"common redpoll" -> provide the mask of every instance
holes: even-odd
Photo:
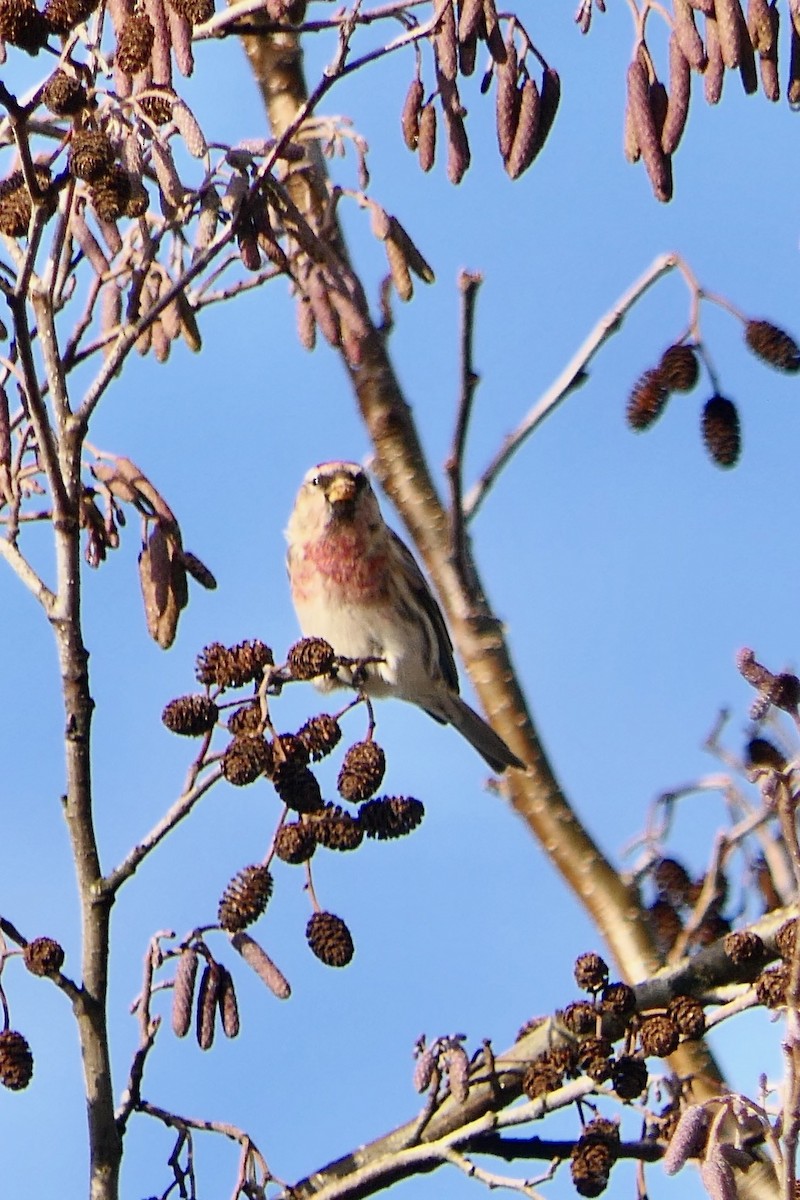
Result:
[[[349,669],[339,666],[336,680],[324,681],[323,687],[354,683],[372,697],[394,696],[420,706],[436,720],[454,725],[495,771],[524,766],[495,731],[460,697],[451,641],[439,607],[410,551],[386,524],[365,471],[356,463],[333,460],[310,469],[303,480],[287,529],[289,571],[293,601],[303,635],[326,638],[338,655],[351,659],[376,658],[355,681]]]

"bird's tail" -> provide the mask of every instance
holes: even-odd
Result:
[[[494,772],[501,773],[509,766],[524,770],[524,764],[510,749],[505,742],[483,718],[477,713],[456,693],[451,693],[448,697],[447,706],[440,711],[432,714],[455,727],[484,759]]]

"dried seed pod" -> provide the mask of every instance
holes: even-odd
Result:
[[[388,840],[407,835],[420,824],[424,815],[424,807],[421,801],[410,797],[383,797],[370,800],[360,806],[358,816],[359,822],[366,836],[375,840]]]
[[[600,1146],[592,1146],[584,1149],[576,1145],[570,1164],[570,1172],[573,1185],[579,1196],[595,1197],[601,1194],[608,1185],[611,1160],[607,1148]]]
[[[195,694],[180,697],[169,702],[162,712],[162,723],[172,732],[185,736],[196,737],[201,736],[214,728],[219,716],[218,706],[205,694]]]
[[[668,159],[662,148],[652,104],[647,69],[638,56],[629,65],[627,73],[627,94],[639,148],[656,198],[663,202],[669,201],[672,193],[672,182]]]
[[[303,638],[291,647],[287,656],[287,664],[294,680],[309,680],[322,676],[328,676],[333,669],[336,657],[332,646],[322,638]]]
[[[177,1037],[185,1037],[191,1025],[191,1021],[195,984],[198,965],[198,954],[194,947],[185,947],[179,955],[173,989],[171,1021],[173,1031]]]
[[[457,75],[457,42],[455,17],[452,3],[448,3],[442,13],[434,32],[433,41],[437,70],[447,81],[454,81]]]
[[[278,858],[291,865],[299,865],[309,860],[313,855],[317,844],[315,834],[312,825],[304,822],[290,822],[283,825],[277,832],[275,840],[275,852]]]
[[[90,185],[89,194],[92,205],[99,219],[101,229],[113,257],[122,250],[122,240],[114,223],[125,214],[131,199],[131,182],[128,173],[119,164],[114,164]]]
[[[577,1035],[584,1036],[595,1032],[597,1026],[598,1012],[590,1001],[577,1001],[569,1004],[559,1015],[561,1021],[567,1028]]]
[[[46,0],[42,14],[44,23],[50,32],[61,36],[65,35],[78,25],[87,20],[98,4],[98,0]]]
[[[0,0],[0,44],[5,42],[25,50],[29,53],[34,54],[45,45],[49,33],[48,24],[32,0]]]
[[[411,82],[405,98],[401,116],[401,127],[405,144],[409,150],[415,151],[418,147],[420,116],[424,94],[424,89],[420,77],[415,77]]]
[[[271,648],[258,639],[246,640],[231,647],[226,647],[218,643],[211,643],[197,656],[196,677],[200,683],[206,685],[214,684],[222,689],[231,688],[238,688],[261,680],[265,668],[274,665],[274,659]]]
[[[221,1023],[225,1037],[234,1038],[240,1033],[240,1024],[238,1006],[233,979],[229,971],[225,967],[220,967],[221,976],[218,990],[217,999]]]
[[[692,390],[698,381],[699,369],[696,351],[694,347],[685,343],[669,346],[662,355],[658,369],[665,385],[669,391],[686,392]]]
[[[723,61],[717,23],[715,17],[706,15],[705,36],[707,64],[704,74],[704,91],[707,102],[712,105],[718,103],[722,94],[725,65]]]
[[[152,23],[146,13],[140,12],[128,16],[118,34],[115,64],[128,75],[134,75],[141,71],[149,62],[155,39],[155,33]]]
[[[675,1023],[668,1015],[655,1015],[643,1019],[640,1026],[639,1033],[643,1053],[647,1056],[667,1057],[674,1052],[679,1043],[679,1031]]]
[[[298,736],[307,747],[311,761],[317,761],[331,753],[340,740],[342,733],[338,720],[329,714],[321,713],[309,719],[298,732]]]
[[[381,784],[385,771],[385,756],[381,747],[373,741],[362,741],[351,746],[346,753],[337,781],[337,788],[341,796],[347,801],[359,803],[371,797]]]
[[[317,813],[313,814],[310,821],[316,842],[327,849],[342,851],[357,850],[363,841],[364,831],[358,819],[345,812],[339,806],[327,804]]]
[[[93,181],[106,174],[114,162],[115,154],[114,147],[107,135],[99,130],[74,130],[69,150],[69,169],[74,178]]]
[[[507,37],[505,45],[506,51],[506,62],[497,67],[496,74],[497,79],[496,102],[496,123],[498,146],[504,164],[509,157],[517,129],[521,99],[521,93],[517,85],[518,63],[512,28]]]
[[[33,939],[25,946],[23,952],[24,963],[29,972],[38,977],[45,977],[57,975],[64,961],[65,954],[63,949],[57,941],[49,937],[44,936]]]
[[[611,1075],[612,1085],[618,1096],[624,1100],[633,1100],[640,1096],[647,1086],[648,1076],[647,1067],[643,1060],[627,1055],[621,1055],[612,1066]]]
[[[769,321],[763,320],[748,320],[745,324],[745,340],[750,350],[765,362],[779,370],[789,373],[796,373],[800,368],[800,347],[790,335]]]
[[[327,965],[337,967],[345,967],[352,959],[355,950],[349,929],[342,919],[330,912],[315,912],[309,920],[306,929],[306,938],[310,948],[317,958]]]
[[[323,803],[320,786],[316,777],[308,768],[290,762],[282,763],[273,770],[272,783],[282,802],[297,813],[311,813],[323,808]]]
[[[42,91],[42,101],[49,110],[57,115],[65,115],[74,116],[87,105],[87,94],[83,85],[78,79],[58,68],[49,78]]]
[[[619,1017],[627,1018],[635,1012],[637,1007],[636,995],[632,987],[623,982],[619,981],[605,985],[601,994],[601,1006],[603,1014],[612,1014]]]
[[[737,409],[733,402],[717,393],[706,402],[702,415],[702,437],[707,450],[713,461],[719,466],[727,468],[735,466],[739,459],[741,451],[741,439],[740,424]]]
[[[734,69],[738,67],[742,59],[742,33],[747,27],[740,7],[739,0],[715,0],[714,8],[721,53],[724,65],[728,69]]]
[[[223,755],[221,765],[223,775],[233,786],[247,786],[272,770],[273,764],[273,755],[271,747],[262,736],[237,736],[230,742]]]
[[[512,144],[505,166],[507,173],[511,179],[516,179],[530,166],[541,143],[537,139],[541,104],[537,85],[532,78],[528,78],[522,86],[517,125]]]
[[[428,172],[432,169],[435,159],[437,119],[434,104],[430,101],[421,109],[419,123],[419,133],[417,149],[420,167],[424,172]]]
[[[669,397],[669,394],[663,374],[659,368],[647,370],[640,376],[630,394],[626,410],[626,419],[630,428],[638,432],[649,428],[662,413]]]
[[[253,923],[264,913],[273,889],[273,880],[269,869],[261,863],[243,868],[227,885],[219,903],[218,912],[218,922],[223,929],[230,933],[240,932]]]
[[[214,1038],[214,1030],[219,990],[222,974],[222,970],[216,962],[210,961],[205,966],[198,991],[196,1017],[196,1036],[198,1044],[202,1050],[208,1050],[212,1046]]]
[[[210,19],[214,14],[215,9],[214,0],[169,0],[169,6],[189,21],[191,25],[201,24]]]
[[[288,999],[292,991],[288,982],[263,949],[251,936],[243,932],[234,935],[231,939],[232,945],[247,963],[279,999]]]
[[[790,963],[794,956],[797,937],[798,918],[790,918],[781,925],[775,934],[775,943],[779,954],[785,962]]]
[[[0,1033],[0,1084],[12,1091],[22,1090],[29,1085],[33,1073],[33,1057],[28,1043],[25,1037],[17,1031],[6,1029]]]
[[[706,1026],[704,1010],[699,1000],[687,995],[678,995],[671,1000],[667,1008],[667,1015],[674,1023],[682,1037],[693,1040],[703,1036]]]
[[[661,145],[665,154],[670,155],[677,149],[684,131],[688,114],[691,89],[691,76],[690,65],[684,54],[674,32],[669,39],[669,67],[670,79],[667,108],[661,133]]]
[[[582,990],[590,992],[600,991],[607,985],[609,970],[607,965],[600,955],[594,952],[580,954],[575,963],[574,974],[577,985]]]
[[[707,62],[706,51],[701,37],[696,28],[693,10],[687,0],[673,0],[674,30],[674,35],[685,57],[693,70],[703,73]]]

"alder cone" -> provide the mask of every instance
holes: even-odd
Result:
[[[0,1031],[0,1084],[13,1091],[23,1090],[30,1082],[33,1072],[33,1057],[27,1040],[20,1032],[12,1030]]]
[[[702,416],[702,434],[704,443],[711,458],[720,467],[729,468],[735,466],[741,455],[741,439],[740,424],[737,410],[732,401],[720,395],[714,395],[705,404]]]
[[[306,935],[309,946],[317,958],[327,965],[337,967],[344,967],[352,960],[354,949],[351,935],[347,926],[343,920],[334,914],[327,912],[319,912],[312,915],[307,926]]]

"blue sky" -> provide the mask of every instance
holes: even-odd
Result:
[[[700,747],[721,706],[732,708],[731,745],[739,749],[750,697],[733,666],[736,649],[750,644],[771,667],[795,665],[799,576],[794,541],[798,384],[753,360],[732,317],[709,306],[702,327],[724,390],[741,406],[745,455],[735,472],[711,466],[699,438],[699,414],[708,386],[674,400],[654,430],[635,437],[624,425],[629,388],[686,324],[687,293],[673,277],[646,298],[595,362],[588,382],[546,423],[503,475],[474,525],[475,553],[509,640],[545,744],[568,796],[611,855],[643,827],[648,803],[662,790],[717,768]],[[474,353],[481,377],[466,466],[471,480],[630,281],[665,249],[683,252],[705,286],[799,334],[796,114],[759,96],[745,99],[735,76],[716,111],[695,96],[684,143],[675,158],[675,200],[666,207],[653,201],[644,171],[621,157],[624,74],[632,40],[629,13],[617,4],[581,39],[566,5],[534,11],[529,32],[563,76],[563,109],[542,158],[514,185],[502,174],[493,129],[493,95],[480,97],[477,76],[464,87],[474,165],[458,189],[447,184],[442,163],[425,177],[401,142],[398,117],[413,65],[412,52],[356,75],[329,93],[322,111],[348,114],[371,145],[372,194],[403,222],[437,272],[437,283],[397,310],[391,352],[435,470],[449,449],[458,387],[458,270],[482,271]],[[293,982],[293,998],[281,1004],[238,970],[242,1036],[205,1054],[163,1031],[148,1068],[144,1095],[174,1111],[232,1121],[248,1128],[278,1175],[291,1181],[414,1113],[411,1049],[418,1035],[466,1032],[472,1048],[487,1036],[501,1049],[527,1017],[573,1000],[572,959],[598,939],[520,822],[484,787],[482,762],[453,734],[399,703],[380,706],[377,736],[389,758],[386,789],[423,799],[427,818],[413,838],[318,863],[320,900],[350,923],[358,950],[351,968],[333,973],[312,960],[302,937],[309,908],[296,869],[276,869],[276,894],[256,932]],[[134,357],[99,409],[90,437],[96,446],[132,457],[161,488],[183,525],[185,544],[206,560],[220,582],[215,594],[194,589],[175,647],[165,654],[146,638],[136,575],[137,530],[131,521],[119,552],[86,580],[85,611],[94,692],[98,827],[108,868],[156,821],[179,791],[191,749],[159,724],[165,701],[193,687],[194,655],[208,641],[261,637],[282,653],[297,635],[285,580],[283,530],[301,475],[320,459],[365,457],[369,448],[339,362],[324,344],[308,355],[297,344],[292,306],[281,282],[202,315],[203,354],[177,346],[167,367]],[[23,588],[6,573],[0,584],[6,632],[0,908],[27,933],[57,936],[75,965],[79,934],[58,798],[62,787],[61,724],[50,632]],[[139,988],[142,958],[152,931],[209,922],[230,875],[263,854],[277,813],[268,787],[239,790],[217,788],[122,892],[114,916],[112,1020],[118,1089],[137,1035],[127,1006]],[[22,1095],[0,1094],[5,1179],[36,1197],[52,1189],[54,1160],[63,1195],[80,1195],[85,1175],[83,1112],[76,1042],[64,999],[11,961],[3,975],[15,1025],[26,1031],[36,1056],[35,1084]],[[202,47],[186,95],[215,141],[260,135],[264,120],[242,51],[234,45]],[[719,1037],[722,1056],[737,1086],[754,1091],[759,1073],[779,1071],[777,1028],[755,1015]],[[125,1198],[159,1194],[167,1184],[168,1136],[143,1119],[134,1123],[123,1177]],[[708,795],[685,803],[674,842],[693,870],[702,871],[723,805]],[[385,260],[363,213],[342,205],[356,260],[375,299]],[[230,1192],[236,1159],[205,1140],[198,1148],[203,1196]],[[320,702],[300,687],[279,702],[280,725],[292,729]],[[476,1187],[452,1172],[405,1185],[414,1198]],[[45,67],[11,54],[8,84],[31,85]],[[308,49],[309,79],[332,57],[331,41]],[[337,179],[354,187],[353,163],[335,162]],[[564,1174],[547,1189],[556,1198],[573,1194]],[[649,1176],[654,1197],[667,1193],[657,1168]],[[552,1129],[577,1129],[572,1113]],[[30,538],[46,563],[44,536]],[[331,794],[334,767],[321,774]]]

